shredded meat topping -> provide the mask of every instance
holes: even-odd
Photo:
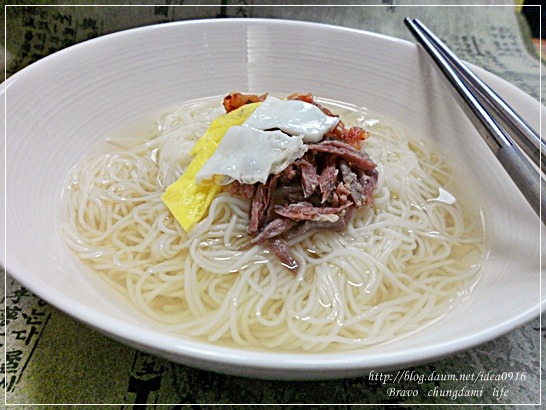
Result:
[[[265,100],[268,94],[264,94],[260,96],[256,95],[248,94],[244,94],[237,92],[232,92],[224,98],[223,105],[227,113],[228,113],[244,105],[257,102],[261,102]]]
[[[308,151],[299,159],[277,174],[270,175],[266,183],[246,184],[234,182],[231,187],[231,193],[251,200],[248,232],[251,238],[245,248],[258,244],[265,244],[287,268],[296,271],[299,266],[290,249],[289,242],[313,231],[324,229],[339,231],[344,228],[358,207],[365,205],[373,206],[373,193],[377,184],[378,176],[376,165],[360,147],[360,142],[368,136],[367,132],[357,126],[346,129],[341,120],[333,131],[329,132],[320,142],[308,144]],[[264,100],[268,95],[246,95],[239,93],[230,93],[224,100],[224,106],[228,112],[245,104]],[[307,102],[319,107],[326,115],[335,116],[330,111],[314,101],[312,94],[292,94],[288,98]]]

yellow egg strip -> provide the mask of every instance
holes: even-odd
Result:
[[[213,120],[205,133],[196,143],[190,152],[194,158],[179,179],[167,187],[161,198],[183,229],[188,232],[205,216],[211,203],[223,187],[209,180],[196,184],[195,177],[202,167],[213,154],[227,131],[231,126],[242,125],[258,106],[260,102],[245,105]]]

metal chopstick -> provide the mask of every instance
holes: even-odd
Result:
[[[478,99],[497,121],[507,132],[536,165],[540,168],[540,164],[546,165],[546,143],[534,129],[530,126],[497,94],[475,74],[432,32],[417,19],[412,19],[411,23],[418,27],[422,33],[429,37],[436,47],[444,56],[463,79],[468,87],[473,91]]]
[[[417,20],[406,18],[404,21],[410,31],[433,60],[452,86],[453,94],[460,106],[501,163],[534,210],[541,218],[542,222],[546,224],[546,184],[542,178],[540,172],[528,159],[520,148],[500,125],[494,117],[484,108],[477,95],[483,98],[489,98],[489,92],[483,90],[482,81],[474,81],[477,76],[467,77],[463,63],[451,52],[446,57],[448,48],[421,23]],[[494,112],[504,112],[502,123],[521,141],[522,147],[526,147],[527,154],[540,169],[540,161],[543,143],[540,138],[519,116],[513,117],[514,112],[510,107],[509,111],[504,111],[508,105],[504,102],[499,105],[495,98],[485,103],[488,107],[495,106]],[[525,127],[532,131],[534,135],[526,135]],[[457,66],[452,65],[454,61],[458,62]],[[516,118],[508,122],[507,118]]]

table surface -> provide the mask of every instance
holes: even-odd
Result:
[[[541,353],[543,332],[540,317],[502,337],[439,361],[407,369],[408,380],[394,385],[366,376],[349,379],[312,382],[293,382],[254,380],[218,374],[187,367],[138,351],[114,341],[77,322],[29,292],[8,275],[5,281],[4,303],[2,343],[5,349],[1,374],[6,404],[114,404],[122,408],[138,404],[324,404],[332,406],[342,404],[504,404],[510,407],[518,404],[537,405],[541,399]],[[372,2],[375,6],[355,6],[361,2],[343,2],[344,6],[330,7],[273,6],[276,1],[248,1],[231,0],[218,2],[213,6],[188,5],[187,1],[150,1],[147,6],[101,7],[101,0],[88,7],[57,6],[6,7],[7,32],[4,62],[8,76],[46,55],[86,39],[133,27],[186,19],[236,17],[258,17],[313,21],[356,28],[412,40],[402,23],[403,17],[412,16],[420,19],[435,32],[461,57],[506,79],[538,100],[541,94],[540,61],[530,41],[527,28],[510,2],[500,1],[481,2],[491,6],[432,7],[437,2],[425,1],[419,6],[408,6],[412,2],[388,0]],[[394,397],[392,388],[417,390],[417,397]],[[461,375],[483,375],[470,387]],[[508,374],[524,376],[514,380],[498,380]],[[469,389],[483,392],[478,396],[468,396],[463,393]],[[421,375],[430,379],[420,383],[416,382]]]

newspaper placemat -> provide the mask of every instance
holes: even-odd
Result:
[[[337,404],[407,404],[426,403],[451,404],[538,404],[541,396],[540,375],[541,322],[537,319],[505,336],[467,351],[430,364],[404,370],[397,384],[386,382],[387,374],[377,373],[352,379],[302,383],[254,380],[212,373],[176,364],[122,345],[77,322],[32,294],[8,275],[5,282],[2,343],[5,350],[1,374],[6,404],[114,404],[126,409],[135,404]],[[521,25],[515,8],[506,6],[510,2],[488,2],[489,6],[442,7],[434,6],[406,6],[407,2],[383,1],[371,6],[322,6],[274,6],[275,1],[223,1],[211,6],[180,5],[181,1],[150,1],[147,6],[106,6],[107,2],[97,6],[34,6],[6,8],[5,68],[8,76],[46,55],[81,41],[132,27],[188,19],[242,17],[278,18],[319,22],[367,30],[412,40],[402,23],[404,16],[419,18],[441,37],[459,56],[504,78],[535,98],[540,99],[540,62],[530,49],[525,27]]]

